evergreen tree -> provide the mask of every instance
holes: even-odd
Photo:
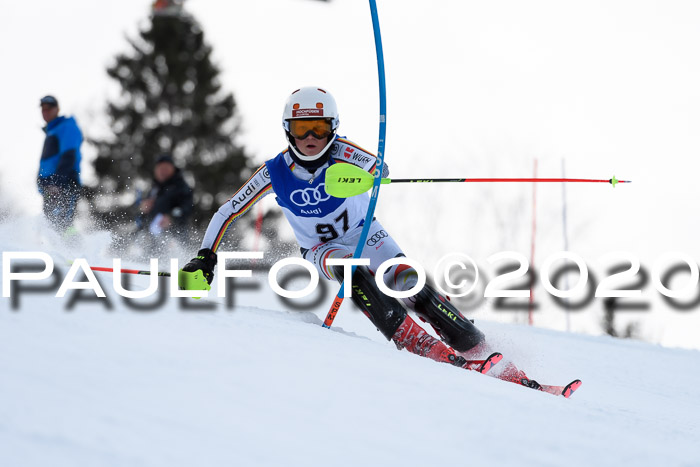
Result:
[[[127,39],[131,47],[130,53],[119,54],[106,72],[121,86],[121,98],[107,104],[113,136],[105,139],[91,141],[98,149],[95,168],[99,182],[93,207],[108,227],[133,220],[126,208],[136,200],[136,188],[150,185],[155,158],[168,151],[183,170],[194,191],[195,208],[194,219],[196,227],[205,227],[212,214],[252,173],[250,162],[242,147],[235,142],[237,127],[236,103],[232,94],[223,91],[218,81],[219,69],[211,60],[212,48],[205,42],[203,30],[192,16],[182,10],[182,1],[158,1],[154,3],[149,27],[140,31],[137,39]]]

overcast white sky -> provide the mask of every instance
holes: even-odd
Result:
[[[531,176],[534,157],[538,159],[540,177],[560,177],[562,158],[569,177],[633,179],[630,186],[568,186],[570,247],[593,265],[605,252],[627,250],[638,256],[648,268],[665,251],[678,250],[698,259],[696,211],[700,116],[700,4],[694,1],[624,0],[579,2],[506,0],[499,2],[378,0],[386,59],[388,102],[386,158],[394,177],[483,176]],[[298,86],[310,84],[324,85],[336,95],[341,111],[341,132],[372,151],[376,148],[378,100],[374,45],[367,1],[333,0],[330,4],[305,0],[214,1],[188,0],[185,5],[203,25],[223,72],[222,80],[239,102],[244,133],[241,140],[260,161],[273,156],[285,145],[279,119],[285,97]],[[36,0],[3,4],[3,26],[0,30],[0,61],[3,65],[0,124],[0,194],[30,212],[39,212],[40,202],[33,183],[43,139],[38,101],[43,94],[56,94],[65,112],[76,115],[87,135],[105,131],[103,111],[106,97],[117,92],[103,71],[117,52],[128,50],[125,35],[135,35],[138,23],[147,19],[149,0],[106,2]],[[517,250],[529,256],[531,186],[394,186],[383,187],[378,215],[408,253],[432,264],[446,252],[461,251],[481,262],[498,250]],[[538,186],[538,252],[535,263],[563,247],[561,228],[561,186]],[[85,147],[84,173],[89,181],[91,148]],[[665,321],[687,320],[672,313]],[[656,305],[659,294],[648,290]]]

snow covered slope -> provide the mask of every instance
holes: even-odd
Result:
[[[267,284],[239,299],[240,306],[230,309],[212,297],[212,311],[184,310],[175,298],[151,311],[135,311],[125,306],[112,290],[109,274],[100,278],[113,306],[108,310],[103,302],[80,300],[69,310],[70,293],[62,300],[49,293],[24,293],[16,310],[6,297],[0,303],[0,466],[156,466],[229,465],[254,466],[401,465],[522,465],[681,466],[700,465],[700,406],[697,389],[700,385],[700,354],[696,351],[669,349],[637,342],[560,333],[548,330],[488,322],[476,322],[501,351],[541,383],[562,384],[579,377],[585,384],[569,401],[401,352],[379,335],[361,314],[344,305],[337,326],[330,331],[320,327],[322,312],[295,312],[276,307]],[[28,249],[21,235],[11,236],[5,223],[0,234],[3,251]],[[103,235],[85,238],[84,252],[98,251]],[[139,276],[133,284],[145,287],[147,278]]]

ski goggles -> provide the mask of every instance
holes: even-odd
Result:
[[[323,139],[328,137],[332,132],[332,125],[330,119],[302,119],[300,120],[289,120],[289,130],[292,136],[297,139],[304,139],[311,134],[318,139]]]

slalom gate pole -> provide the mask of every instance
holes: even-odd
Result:
[[[564,251],[569,251],[568,231],[567,222],[567,208],[566,185],[562,183],[562,227]],[[571,313],[569,297],[565,297],[563,300],[565,304],[566,332],[570,332],[570,311]],[[562,157],[561,162],[562,177],[566,177],[565,170],[565,159]],[[568,273],[565,277],[565,282],[566,290],[570,289]]]
[[[379,117],[379,132],[377,156],[377,162],[375,166],[374,178],[370,200],[362,231],[352,258],[357,258],[361,256],[364,244],[371,226],[378,198],[384,164],[384,158],[386,127],[386,89],[383,50],[377,9],[375,0],[369,0],[375,41],[379,87],[380,108]],[[323,323],[323,327],[330,328],[344,299],[344,281],[341,285],[338,292]],[[351,278],[357,267],[352,266]]]
[[[537,231],[536,227],[537,223],[537,199],[536,195],[537,185],[533,183],[532,188],[532,220],[531,243],[531,249],[530,264],[535,264],[535,257],[536,235]],[[529,287],[530,291],[528,309],[528,323],[531,327],[533,324],[534,294],[535,279],[533,274],[529,282]],[[534,162],[533,177],[537,177],[538,160],[535,157]]]

